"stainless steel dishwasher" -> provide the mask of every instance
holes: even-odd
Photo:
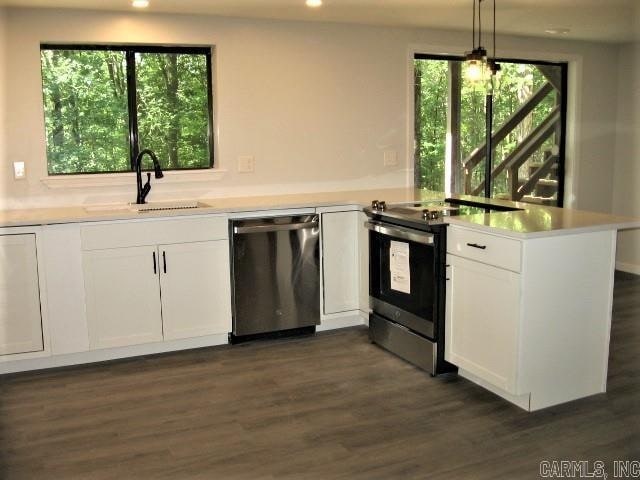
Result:
[[[232,259],[231,265],[232,273],[233,327],[229,340],[233,343],[269,333],[285,334],[300,333],[312,333],[320,322],[319,299],[320,290],[319,251],[319,226],[318,215],[286,216],[234,220],[230,222]]]

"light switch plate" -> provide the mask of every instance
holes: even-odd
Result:
[[[13,162],[14,175],[14,179],[18,180],[23,179],[27,176],[26,175],[25,162],[21,161],[15,161],[17,162]]]
[[[396,166],[397,164],[397,152],[394,150],[388,150],[384,152],[384,163],[383,161],[384,166]]]
[[[238,164],[237,168],[239,173],[250,173],[254,172],[255,166],[255,160],[253,156],[238,156]]]

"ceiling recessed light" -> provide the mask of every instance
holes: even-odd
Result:
[[[306,5],[309,7],[316,8],[321,6],[322,4],[322,0],[306,0]]]
[[[551,28],[545,29],[545,33],[551,34],[554,35],[564,35],[569,33],[571,29],[562,27],[558,27],[556,28]]]
[[[147,0],[133,0],[132,2],[132,6],[136,8],[145,8],[149,6],[149,1]]]

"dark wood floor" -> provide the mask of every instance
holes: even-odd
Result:
[[[0,378],[0,479],[366,479],[460,479],[537,478],[540,460],[591,460],[640,459],[640,278],[619,274],[616,285],[608,393],[529,414],[465,380],[454,377],[434,379],[369,343],[364,328],[349,329],[301,339],[223,347],[54,371],[23,374]]]

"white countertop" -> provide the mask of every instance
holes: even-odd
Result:
[[[362,207],[369,205],[373,199],[384,200],[388,203],[445,199],[444,193],[408,188],[328,192],[230,198],[198,199],[204,206],[200,208],[138,212],[117,205],[86,208],[81,206],[11,210],[0,210],[0,227],[30,226],[69,223],[168,217],[238,212],[347,205]],[[452,217],[447,218],[448,223],[487,231],[493,233],[520,238],[542,237],[592,231],[640,228],[640,219],[616,216],[599,213],[553,207],[450,194],[449,198],[460,198],[498,205],[515,206],[524,210]]]

